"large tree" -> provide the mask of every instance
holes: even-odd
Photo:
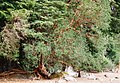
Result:
[[[1,32],[1,39],[2,39],[0,43],[1,47],[1,51],[0,55],[16,61],[21,64],[23,68],[29,71],[33,70],[38,64],[40,61],[39,59],[42,54],[44,62],[50,73],[57,71],[59,69],[63,70],[61,69],[66,65],[72,65],[76,70],[81,69],[89,70],[89,71],[93,70],[97,70],[99,71],[103,69],[107,66],[110,66],[112,64],[110,60],[106,57],[106,52],[108,48],[108,46],[110,42],[109,38],[108,33],[107,33],[110,27],[109,25],[111,17],[110,12],[111,12],[110,5],[110,1],[108,0],[67,0],[42,0],[38,1],[34,0],[21,0],[17,1],[4,1],[6,2],[1,1],[1,3],[0,7],[6,9],[1,9],[0,12],[1,17],[0,19],[2,19],[1,23],[4,22],[3,29]]]

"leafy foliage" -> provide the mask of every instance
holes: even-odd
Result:
[[[10,58],[10,59],[18,61],[23,68],[28,71],[31,71],[39,64],[40,60],[40,55],[43,55],[44,63],[48,69],[50,73],[55,72],[60,69],[62,70],[66,65],[72,65],[76,71],[80,69],[83,70],[91,71],[95,70],[99,71],[103,70],[107,68],[112,68],[113,66],[113,62],[117,62],[117,58],[119,54],[117,45],[119,44],[115,41],[118,41],[119,35],[116,34],[118,30],[119,23],[118,19],[116,20],[112,20],[117,18],[111,18],[111,16],[116,17],[117,14],[119,9],[114,12],[111,11],[110,2],[109,0],[69,0],[69,2],[66,0],[21,0],[9,1],[5,0],[7,1],[0,1],[0,20],[1,20],[0,24],[5,24],[1,26],[0,25],[1,29],[2,27],[0,35],[1,39],[0,46],[0,52],[1,50],[0,56],[4,56]],[[116,21],[118,22],[118,24],[116,30],[113,28]],[[116,5],[116,9],[118,8]]]
[[[110,20],[112,20],[110,24],[111,28],[110,26],[109,33],[110,38],[111,36],[110,40],[110,43],[108,45],[107,54],[107,58],[108,56],[111,60],[112,58],[112,61],[116,64],[118,64],[120,57],[120,49],[119,51],[120,47],[119,49],[120,45],[119,41],[120,33],[119,25],[120,23],[120,13],[119,15],[120,11],[120,7],[119,9],[120,5],[120,3],[119,5],[120,1],[118,0],[113,1],[111,2],[111,6],[112,14],[111,12],[112,19]]]

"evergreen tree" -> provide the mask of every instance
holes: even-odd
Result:
[[[120,47],[119,49],[120,45],[119,41],[120,33],[120,27],[119,29],[120,23],[120,1],[119,0],[115,0],[111,2],[111,8],[112,12],[111,13],[112,18],[111,21],[109,31],[108,33],[111,39],[110,40],[109,44],[108,45],[107,52],[106,56],[112,60],[115,64],[118,64],[120,56],[119,57],[120,53],[120,49],[119,51]]]
[[[97,0],[52,0],[23,0],[11,1],[5,0],[7,1],[1,1],[0,4],[0,9],[1,7],[0,14],[0,18],[2,26],[0,37],[1,37],[0,48],[1,51],[0,56],[4,56],[11,59],[11,60],[15,60],[18,61],[23,68],[28,71],[32,71],[38,64],[40,56],[41,55],[43,55],[43,58],[44,62],[50,73],[54,72],[61,68],[61,71],[63,67],[67,65],[71,65],[77,70],[81,69],[90,71],[95,70],[99,71],[107,67],[111,67],[112,63],[106,56],[110,55],[109,48],[112,43],[113,45],[113,41],[109,38],[113,37],[109,34],[109,30],[113,31],[109,25],[111,18],[111,14],[110,1],[108,0],[101,0],[103,1]]]

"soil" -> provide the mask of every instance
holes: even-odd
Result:
[[[38,79],[40,80],[30,79],[29,77],[29,80],[26,76],[26,78],[22,75],[12,76],[6,77],[8,78],[4,77],[0,78],[0,83],[120,83],[120,73],[105,72],[101,72],[103,73],[93,73],[96,79],[92,79],[83,77],[79,78],[76,78],[76,81],[67,81],[63,79],[56,79],[48,80]]]

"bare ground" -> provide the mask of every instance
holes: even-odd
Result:
[[[58,80],[60,79],[45,80],[40,80],[26,79],[12,78],[2,78],[0,79],[0,83],[120,83],[120,73],[105,72],[101,73],[94,73],[94,76],[98,79],[92,80],[94,79],[85,78],[81,77],[83,78],[76,78],[77,81],[67,81],[63,79]]]

